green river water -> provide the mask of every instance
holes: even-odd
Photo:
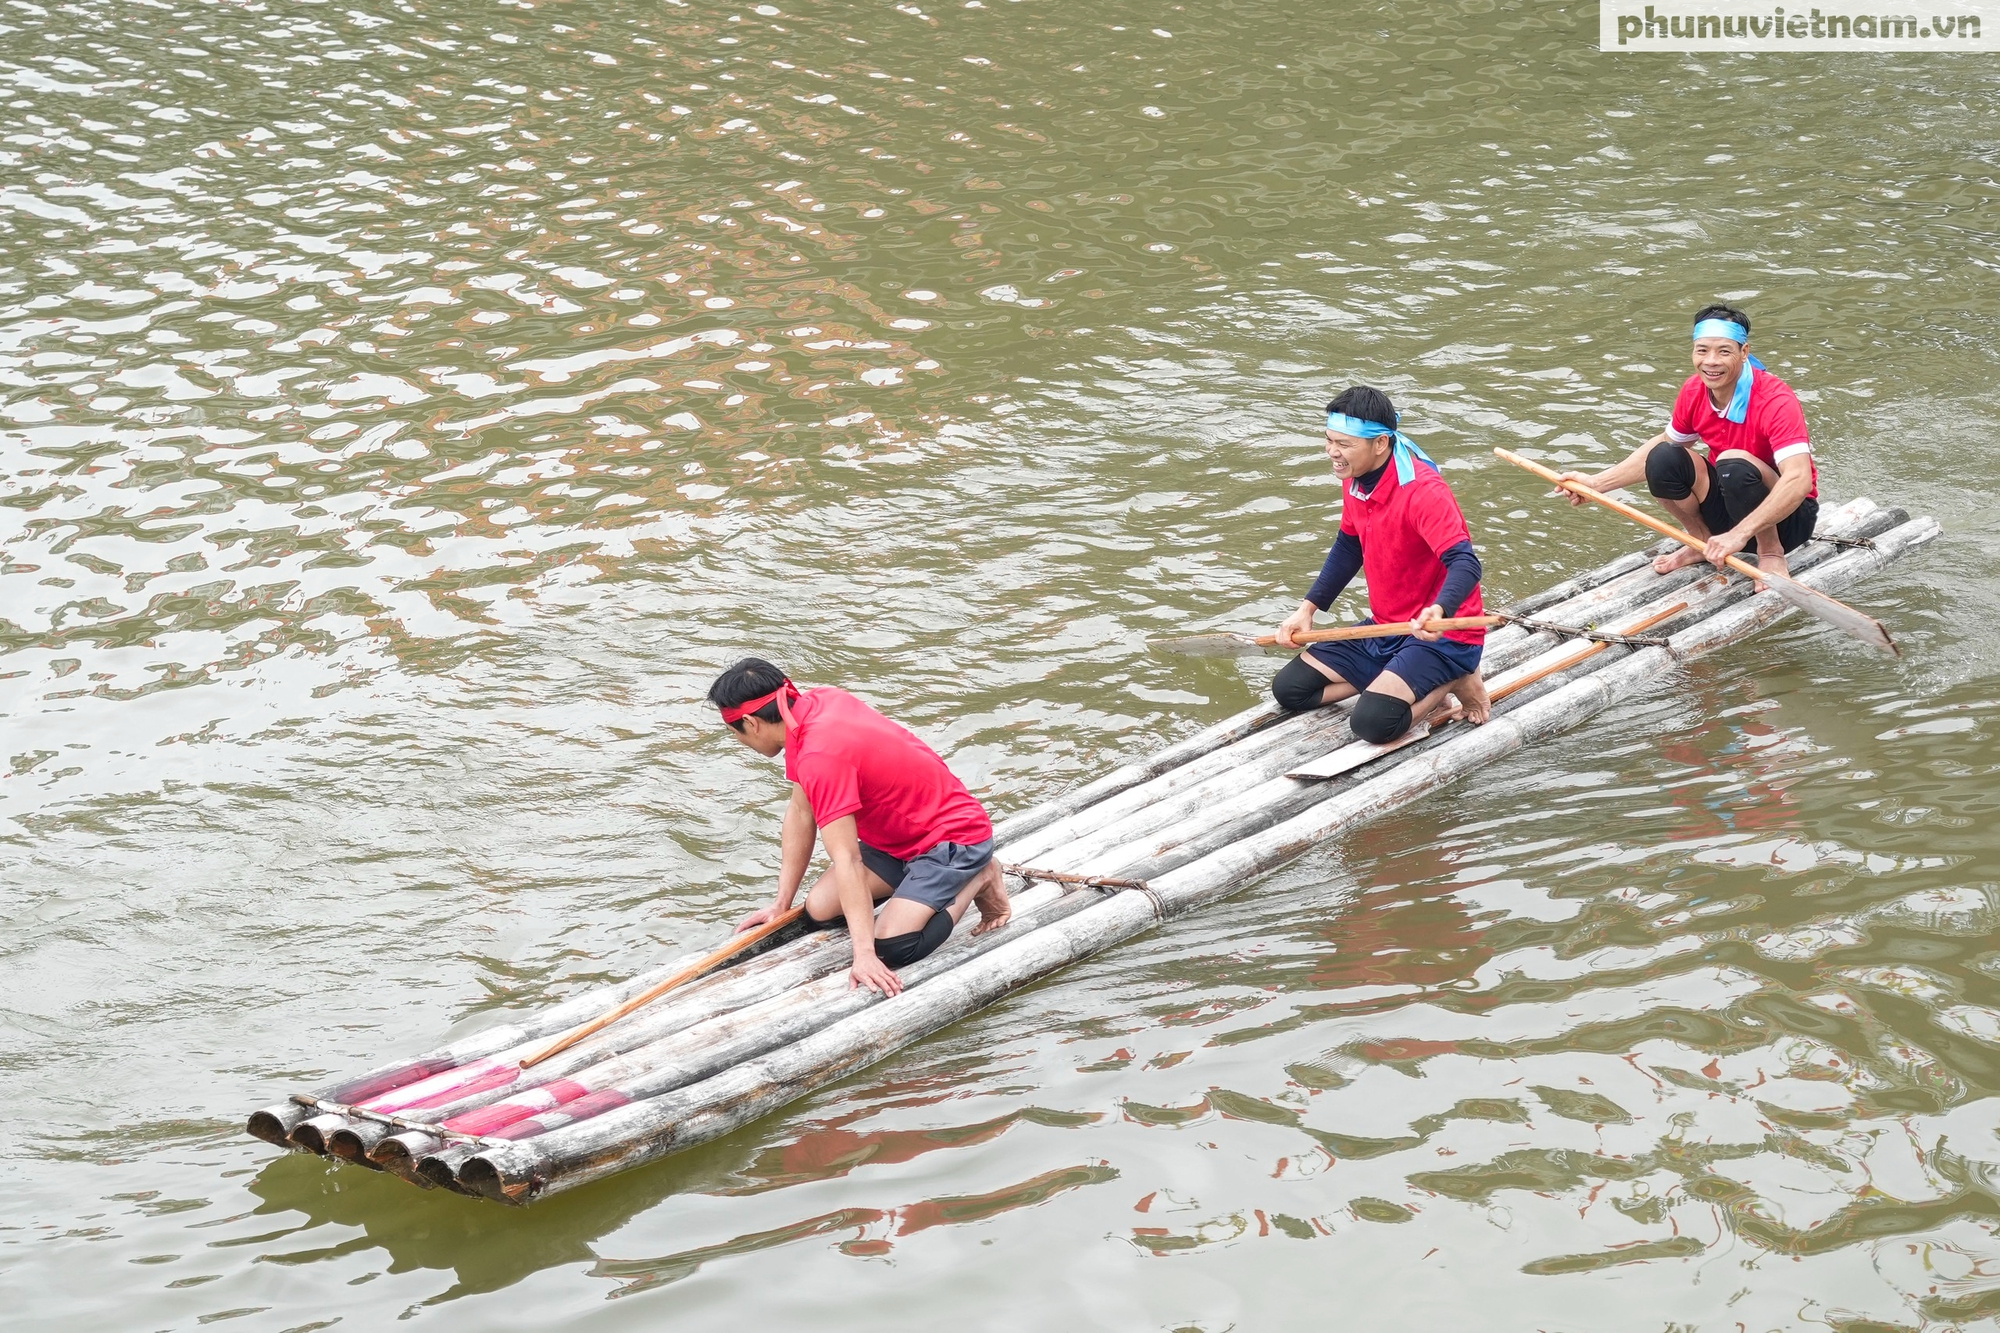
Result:
[[[2000,1313],[2000,589],[1998,72],[1991,56],[1599,56],[1591,4],[818,2],[314,3],[10,0],[0,11],[0,1072],[0,1310],[28,1329],[1062,1329],[1847,1330],[1993,1328]],[[1752,311],[1758,351],[1806,400],[1826,489],[1936,515],[1947,535],[1854,591],[1901,639],[1900,661],[1796,621],[1689,666],[1670,687],[1365,829],[1216,908],[1086,962],[728,1139],[519,1212],[276,1151],[241,1134],[244,1114],[284,1094],[709,943],[770,892],[783,781],[726,738],[700,696],[715,670],[748,650],[861,693],[924,734],[998,811],[1015,810],[1252,704],[1276,662],[1151,657],[1149,634],[1276,624],[1317,570],[1337,509],[1316,413],[1347,382],[1385,385],[1464,501],[1497,605],[1634,547],[1634,529],[1555,505],[1490,447],[1592,465],[1655,431],[1685,370],[1689,315],[1719,295]]]

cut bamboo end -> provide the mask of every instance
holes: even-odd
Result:
[[[294,1146],[320,1156],[329,1156],[325,1137],[348,1124],[346,1116],[332,1113],[313,1115],[302,1121],[291,1131],[290,1140]]]
[[[367,1120],[353,1120],[325,1136],[326,1150],[331,1157],[378,1171],[384,1169],[381,1164],[371,1159],[369,1154],[391,1131],[391,1127],[379,1122]]]
[[[295,1128],[318,1112],[314,1109],[291,1100],[263,1108],[251,1114],[246,1124],[246,1131],[254,1137],[277,1146],[292,1149],[299,1147],[291,1141],[290,1135]]]
[[[416,1172],[432,1185],[461,1193],[476,1193],[458,1179],[458,1166],[475,1151],[471,1146],[451,1145],[423,1155],[416,1162]]]
[[[369,1152],[370,1159],[388,1172],[425,1188],[433,1188],[435,1183],[421,1174],[417,1166],[423,1156],[442,1146],[442,1141],[435,1136],[418,1131],[404,1131],[384,1136]]]
[[[499,1202],[517,1206],[529,1203],[536,1193],[533,1177],[509,1181],[492,1159],[484,1155],[473,1155],[458,1168],[458,1182],[468,1191]]]

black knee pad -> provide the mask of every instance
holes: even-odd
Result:
[[[941,946],[951,934],[955,923],[947,911],[935,911],[921,930],[890,937],[878,938],[875,943],[876,957],[893,970],[900,969],[924,958]]]
[[[1755,463],[1746,458],[1724,458],[1714,464],[1716,482],[1732,521],[1739,520],[1753,510],[1768,497],[1770,489]]]
[[[1384,744],[1399,738],[1409,730],[1412,717],[1411,705],[1390,695],[1374,692],[1363,692],[1358,698],[1350,718],[1350,727],[1357,739],[1376,744]]]
[[[1280,669],[1270,685],[1273,698],[1283,708],[1292,712],[1305,711],[1321,707],[1324,688],[1332,682],[1302,658],[1295,658]]]
[[[1663,441],[1650,451],[1646,460],[1646,475],[1649,492],[1655,497],[1680,500],[1689,498],[1694,492],[1696,461],[1687,449],[1670,441]]]

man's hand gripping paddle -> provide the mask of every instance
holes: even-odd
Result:
[[[1738,557],[1732,556],[1725,561],[1728,567],[1768,586],[1794,606],[1842,630],[1865,643],[1899,656],[1899,649],[1880,622],[1827,595],[1781,575],[1769,573]],[[1683,530],[1600,493],[1579,482],[1562,480],[1556,472],[1523,458],[1503,448],[1493,450],[1503,460],[1539,476],[1557,488],[1582,497],[1701,552],[1706,544]]]

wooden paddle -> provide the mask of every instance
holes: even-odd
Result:
[[[1807,587],[1783,575],[1770,573],[1734,555],[1725,560],[1727,567],[1762,583],[1793,605],[1867,643],[1897,656],[1900,650],[1879,621],[1823,593]],[[1494,453],[1503,460],[1539,476],[1559,488],[1596,503],[1700,552],[1706,543],[1683,530],[1600,493],[1579,482],[1564,480],[1555,472],[1503,448],[1495,448]]]
[[[1257,653],[1278,644],[1276,635],[1250,636],[1228,631],[1149,640],[1148,647],[1180,652],[1195,656],[1237,656]],[[1302,632],[1294,636],[1296,644],[1306,644],[1405,635],[1416,629],[1415,622],[1391,622],[1386,624],[1368,624]],[[1437,619],[1424,627],[1440,631],[1495,627],[1504,623],[1501,616],[1484,615]]]
[[[800,904],[756,928],[736,935],[726,944],[695,963],[644,992],[627,1000],[599,1017],[574,1028],[536,1053],[520,1061],[524,1070],[563,1051],[687,982],[698,978],[749,947],[797,921],[804,913],[804,905]]]

